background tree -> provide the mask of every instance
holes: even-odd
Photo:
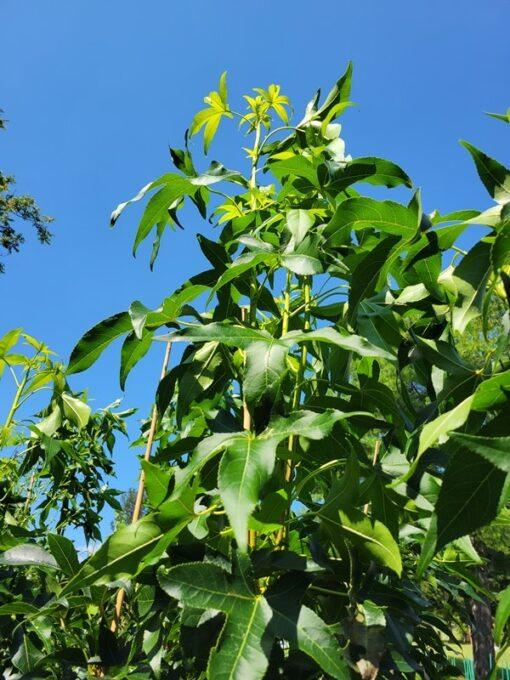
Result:
[[[13,191],[15,178],[0,171],[0,257],[19,251],[26,238],[20,230],[20,223],[29,223],[35,229],[38,240],[45,245],[50,243],[52,235],[48,228],[48,224],[53,221],[53,218],[42,215],[33,197],[29,195],[16,195]],[[6,120],[2,117],[3,113],[0,109],[0,129],[6,129]],[[0,261],[0,273],[4,272],[4,264]]]
[[[131,487],[124,492],[118,498],[120,509],[116,510],[114,521],[112,524],[112,529],[115,530],[123,526],[130,524],[133,514],[136,498],[136,489]],[[143,507],[140,514],[143,516]]]

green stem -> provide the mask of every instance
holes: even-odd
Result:
[[[322,302],[329,297],[339,296],[339,289],[346,286],[340,285],[323,293],[316,295],[310,298],[310,303],[317,304],[318,302]],[[306,305],[304,303],[294,309],[289,315],[290,318],[300,313],[305,309]]]
[[[347,543],[346,545],[349,557],[349,573],[348,596],[350,601],[350,605],[353,610],[355,607],[354,595],[355,587],[355,554],[351,546]]]
[[[331,595],[339,597],[348,597],[348,594],[319,586],[314,585],[310,585],[310,589],[317,592],[329,595]]]
[[[256,175],[257,167],[259,156],[260,148],[259,150],[260,140],[260,122],[256,124],[255,132],[255,136],[254,145],[252,150],[253,151],[250,184],[251,188],[256,188]]]
[[[274,135],[280,132],[288,130],[298,131],[300,128],[294,126],[286,125],[285,126],[281,126],[271,131],[267,134],[262,142],[261,147],[261,149],[263,149],[269,139]]]
[[[454,245],[451,246],[451,247],[456,253],[464,256],[467,255],[467,251],[464,250]]]
[[[257,292],[257,281],[255,273],[251,282],[250,283],[250,295],[249,318],[249,322],[251,326],[256,326],[256,318],[258,297]]]
[[[15,414],[20,405],[21,400],[24,389],[28,381],[29,375],[29,370],[26,370],[21,381],[18,385],[14,398],[4,424],[4,430],[8,429],[12,423]]]
[[[282,315],[282,336],[286,334],[288,330],[290,314],[290,294],[292,279],[292,273],[288,270],[286,276],[286,281],[284,293],[284,307]]]

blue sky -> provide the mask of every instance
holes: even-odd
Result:
[[[1,168],[16,175],[19,190],[34,194],[45,213],[55,216],[53,246],[43,248],[30,235],[20,255],[6,259],[6,274],[0,277],[0,334],[17,325],[49,344],[65,362],[76,340],[97,321],[126,308],[136,298],[153,307],[205,263],[194,238],[197,231],[210,235],[211,227],[189,212],[185,231],[166,236],[154,273],[148,269],[148,247],[141,249],[135,261],[130,254],[138,210],[126,212],[114,230],[108,230],[108,216],[117,203],[132,196],[143,184],[169,169],[168,144],[180,147],[184,130],[223,70],[228,70],[230,98],[235,102],[252,87],[277,82],[293,101],[298,115],[318,87],[327,90],[352,58],[355,69],[352,98],[359,105],[344,115],[343,132],[349,154],[385,156],[399,163],[423,190],[424,209],[486,208],[490,202],[459,139],[464,138],[504,161],[510,158],[508,127],[483,115],[482,111],[503,111],[510,105],[507,76],[510,59],[508,0],[430,0],[423,2],[366,0],[306,2],[302,0],[244,2],[239,0],[196,0],[192,2],[101,0],[3,0],[0,7],[0,42],[2,49],[0,104],[10,122],[7,131],[0,135]],[[88,386],[98,408],[122,395],[118,384],[119,346],[113,346],[89,372],[72,378],[74,388]],[[163,351],[159,344],[129,378],[124,403],[148,413]],[[133,451],[122,441],[116,452],[119,488],[135,484],[137,469]],[[209,154],[233,168],[246,162],[236,151],[240,138],[219,135]],[[0,411],[6,411],[7,382],[0,383]]]

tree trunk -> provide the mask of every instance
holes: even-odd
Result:
[[[470,604],[471,617],[470,628],[475,674],[476,680],[486,680],[491,672],[495,657],[495,650],[493,634],[493,619],[490,604],[484,596],[480,596],[482,601],[471,599]],[[476,574],[481,584],[485,589],[490,591],[490,585],[485,565],[476,569]],[[477,550],[482,557],[487,557],[485,546],[478,541],[473,541]]]

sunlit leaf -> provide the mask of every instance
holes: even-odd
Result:
[[[479,176],[490,195],[498,202],[504,203],[510,200],[510,171],[500,163],[466,141],[460,142],[470,153],[475,163]]]
[[[106,319],[95,326],[85,334],[74,348],[71,354],[67,371],[68,374],[80,372],[90,367],[97,359],[111,342],[117,338],[127,333],[132,329],[131,320],[127,312],[122,312]]]

